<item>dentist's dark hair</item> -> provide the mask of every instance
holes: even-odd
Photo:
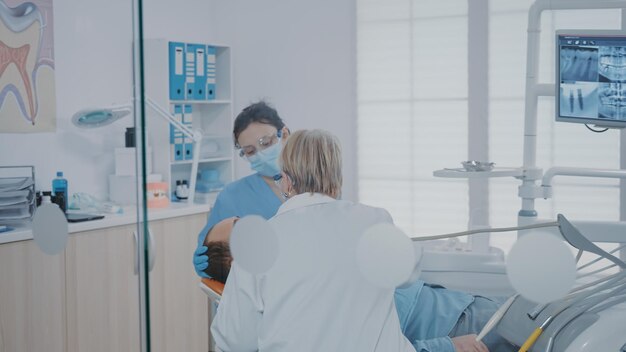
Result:
[[[285,124],[278,114],[278,112],[274,108],[264,101],[260,101],[250,105],[242,110],[235,119],[233,130],[234,145],[239,148],[238,139],[239,135],[252,123],[256,122],[259,123],[272,125],[279,131],[285,127]]]

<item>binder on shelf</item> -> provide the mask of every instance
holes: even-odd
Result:
[[[170,141],[172,152],[172,156],[175,162],[176,161],[184,160],[184,137],[183,133],[172,125],[168,123],[170,131]],[[175,120],[182,123],[183,121],[183,109],[182,105],[174,104],[172,110]]]
[[[184,105],[184,106],[182,123],[191,130],[193,127],[193,115],[192,106],[188,104]],[[183,144],[184,160],[193,160],[193,141],[189,138],[183,135]]]
[[[195,96],[195,87],[196,65],[196,55],[194,51],[194,44],[186,44],[185,49],[185,89],[184,100],[193,100]]]
[[[211,100],[215,99],[216,95],[216,57],[217,51],[215,47],[211,46],[207,46],[206,51],[206,99]]]
[[[188,49],[191,49],[194,54],[195,58],[195,71],[193,96],[193,100],[206,100],[206,81],[207,79],[205,70],[206,68],[204,64],[206,55],[206,45],[188,44]]]
[[[176,121],[182,121],[182,106],[177,104],[173,104],[172,107],[171,111]],[[176,129],[173,125],[169,124],[169,142],[170,144],[174,144],[175,138],[178,136],[182,136],[182,133]]]
[[[169,42],[169,95],[171,100],[182,100],[185,96],[185,76],[184,67],[185,47],[185,43],[173,42]]]
[[[183,148],[184,144],[182,142],[182,138],[181,140],[177,140],[177,143],[174,144],[174,160],[177,161],[182,161],[184,156],[184,152]]]

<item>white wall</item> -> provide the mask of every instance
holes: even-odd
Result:
[[[355,17],[354,1],[321,0],[316,2],[304,2],[284,0],[241,1],[180,0],[172,7],[173,2],[162,0],[145,0],[144,5],[144,37],[222,44],[232,46],[234,61],[234,111],[238,112],[251,102],[264,98],[273,103],[292,130],[304,128],[323,128],[331,131],[341,139],[344,150],[344,199],[356,198]],[[72,114],[83,108],[129,103],[132,92],[132,31],[131,2],[126,0],[86,1],[54,0],[54,31],[56,70],[57,132],[34,134],[0,134],[0,165],[36,165],[37,189],[48,190],[57,170],[64,170],[71,192],[86,192],[105,199],[108,194],[107,175],[114,173],[113,148],[123,146],[125,127],[132,126],[132,119],[128,117],[110,126],[93,130],[79,130],[70,123]],[[249,169],[244,162],[236,167],[236,178],[245,175]]]
[[[130,118],[109,127],[90,131],[79,130],[70,123],[73,112],[84,108],[130,102],[132,82],[131,29],[131,6],[129,1],[121,0],[102,1],[94,0],[75,1],[71,0],[54,0],[54,43],[57,114],[57,131],[50,133],[26,134],[0,134],[0,165],[35,165],[37,189],[50,190],[56,170],[63,170],[69,182],[70,192],[82,191],[101,196],[106,196],[106,176],[113,171],[113,148],[124,144],[124,127],[133,124]]]
[[[256,1],[232,0],[214,2],[215,35],[223,44],[231,46],[233,51],[234,99],[235,114],[247,105],[260,99],[266,99],[273,104],[292,131],[305,128],[320,128],[328,130],[338,136],[343,145],[344,165],[344,180],[343,199],[356,199],[356,113],[355,2],[326,0],[310,1],[272,0]],[[241,176],[250,171],[247,165],[241,161],[237,164],[236,176]]]
[[[124,129],[133,125],[132,117],[128,117],[109,126],[92,130],[79,130],[71,124],[71,117],[76,111],[88,107],[99,107],[131,102],[132,88],[132,2],[127,0],[80,0],[54,0],[54,27],[56,96],[57,102],[57,131],[53,133],[25,134],[0,134],[0,165],[35,165],[37,189],[49,190],[56,171],[63,170],[69,182],[70,192],[86,192],[104,199],[108,197],[108,175],[114,173],[114,148],[124,146]],[[144,37],[178,38],[204,41],[208,34],[211,22],[207,18],[211,12],[209,2],[201,0],[181,0],[176,7],[170,2],[162,0],[146,0],[144,4]]]
[[[210,43],[216,41],[213,28],[215,27],[214,18],[215,13],[214,6],[211,1],[205,0],[179,0],[175,2],[164,0],[143,0],[144,24],[144,38],[152,39],[156,38],[158,39],[162,38],[176,41],[206,43]]]
[[[265,99],[275,106],[292,131],[304,128],[321,128],[331,131],[340,138],[344,150],[344,183],[343,198],[356,199],[356,53],[355,23],[356,13],[354,0],[342,1],[323,0],[312,2],[281,0],[252,1],[238,0],[225,1],[185,0],[186,6],[173,6],[167,1],[147,0],[144,11],[145,38],[166,38],[194,42],[205,42],[230,46],[232,50],[233,67],[234,107],[235,115],[246,106],[260,99]],[[238,159],[235,169],[235,177],[239,178],[251,172],[247,163]]]

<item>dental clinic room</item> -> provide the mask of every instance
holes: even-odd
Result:
[[[176,0],[0,0],[0,352],[319,352],[626,352],[626,0]]]

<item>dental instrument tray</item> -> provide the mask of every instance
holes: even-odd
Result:
[[[469,161],[465,161],[461,162],[461,163],[463,167],[466,171],[489,171],[493,170],[495,163],[491,162],[484,162],[473,160],[467,160]]]
[[[506,167],[494,167],[496,163],[488,162],[472,161],[464,161],[460,163],[464,166],[463,167],[457,168],[446,168],[434,171],[432,175],[436,177],[455,178],[476,178],[499,177],[521,177],[523,173],[522,168]]]
[[[36,207],[35,186],[34,166],[0,166],[0,224],[5,224],[28,221],[32,218]]]

